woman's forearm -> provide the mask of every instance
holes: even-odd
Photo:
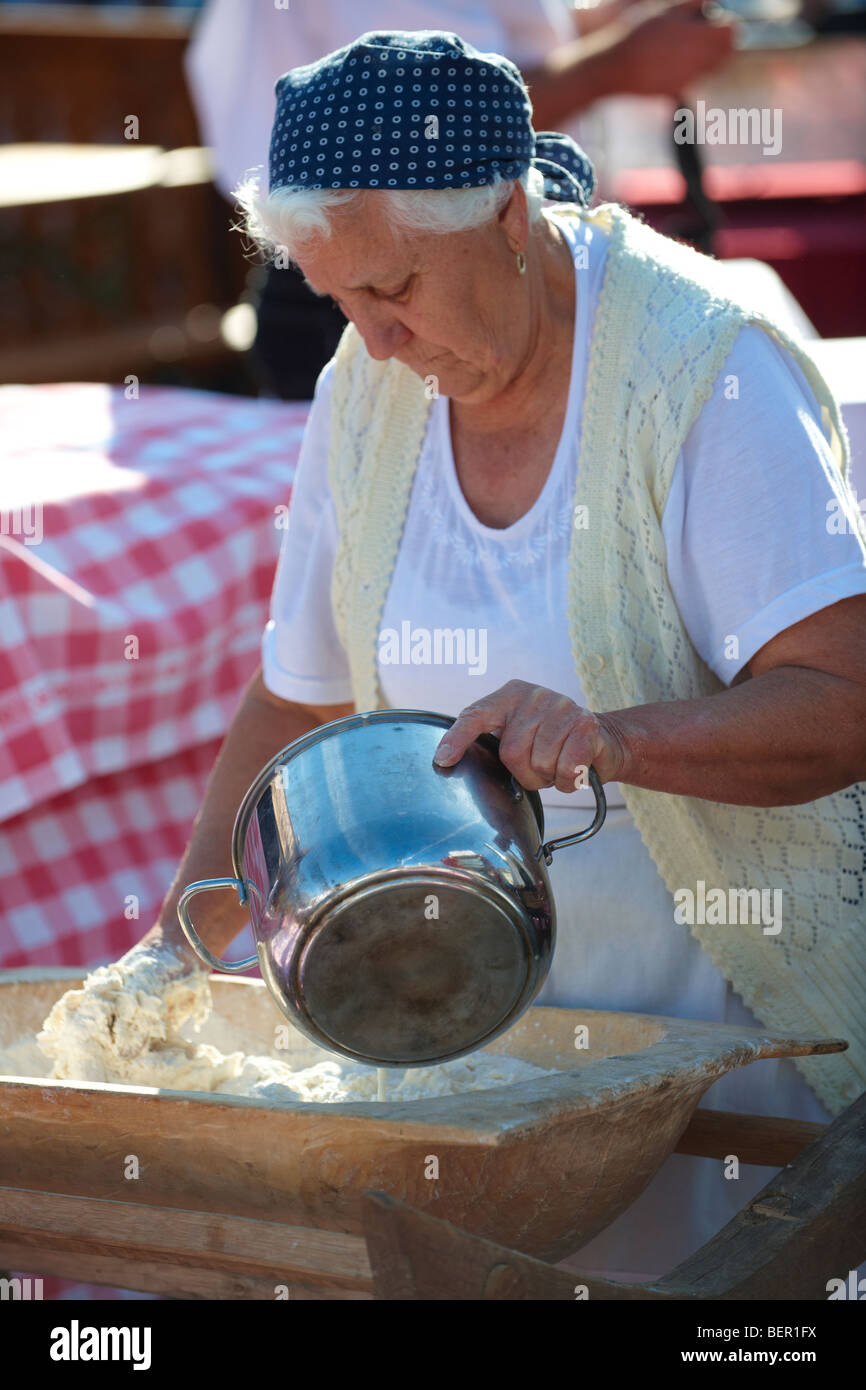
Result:
[[[605,713],[597,717],[619,748],[617,780],[639,787],[740,805],[767,806],[805,803],[866,778],[866,686],[810,668],[778,667],[717,694],[692,700],[659,703]]]
[[[177,902],[189,883],[211,877],[234,877],[230,842],[237,809],[256,775],[282,748],[320,723],[310,711],[289,702],[273,702],[263,693],[259,671],[247,686],[210,775],[188,845],[160,911],[157,925],[144,938],[153,942],[166,941],[179,946],[184,955],[190,954],[177,919]],[[214,954],[221,954],[246,923],[249,911],[240,905],[237,895],[228,888],[197,896],[191,910],[200,937]]]

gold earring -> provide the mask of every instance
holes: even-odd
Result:
[[[526,270],[526,259],[524,253],[521,251],[516,254],[518,274],[524,275]]]

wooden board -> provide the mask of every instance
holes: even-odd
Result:
[[[679,1142],[704,1091],[725,1071],[760,1057],[829,1052],[843,1046],[836,1040],[779,1037],[759,1031],[638,1015],[537,1008],[492,1047],[556,1069],[556,1076],[505,1088],[411,1103],[266,1103],[238,1097],[35,1079],[0,1081],[0,1185],[119,1202],[222,1215],[362,1236],[363,1191],[375,1188],[492,1240],[553,1261],[570,1255],[632,1203]],[[263,985],[252,981],[214,978],[215,1008],[236,1029],[231,1045],[269,1052],[278,1015]],[[35,1031],[69,979],[0,976],[0,1045],[22,1031]],[[299,1034],[294,1048],[274,1054],[303,1066],[316,1054]]]

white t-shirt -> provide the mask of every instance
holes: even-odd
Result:
[[[274,86],[278,76],[295,67],[310,64],[370,31],[431,29],[453,32],[482,52],[502,54],[522,68],[538,64],[554,47],[574,36],[569,13],[560,0],[297,0],[278,9],[273,0],[209,0],[192,38],[186,60],[186,70],[204,139],[212,149],[216,184],[227,197],[250,169],[266,166],[275,107]]]
[[[857,535],[827,524],[841,502],[835,466],[820,426],[818,407],[801,371],[758,327],[744,327],[679,455],[662,521],[671,588],[693,645],[725,684],[777,633],[837,600],[866,590],[866,553]],[[607,248],[606,233],[574,218],[561,218],[558,224],[570,241],[576,264],[577,299],[571,382],[563,430],[550,473],[534,506],[511,527],[492,530],[475,518],[461,491],[452,457],[447,397],[433,402],[380,630],[379,675],[384,695],[393,708],[424,708],[455,716],[468,704],[517,677],[566,694],[578,704],[586,703],[572,659],[565,600],[575,492],[587,354]],[[284,537],[261,652],[266,687],[284,698],[317,705],[352,700],[347,658],[334,628],[329,586],[338,533],[328,481],[327,462],[332,364],[319,377],[297,468],[288,528]],[[593,803],[589,788],[566,794],[554,788],[541,792],[544,806],[575,809]],[[466,651],[442,643],[434,661],[436,629],[463,629]],[[624,804],[618,786],[607,784],[609,805]],[[430,635],[430,654],[416,639],[425,629]]]

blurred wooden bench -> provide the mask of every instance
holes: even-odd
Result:
[[[0,9],[0,265],[7,288],[0,302],[0,381],[30,382],[76,379],[120,381],[129,373],[151,378],[171,363],[202,367],[231,357],[232,348],[220,332],[220,315],[239,301],[248,271],[239,237],[230,233],[231,211],[214,187],[185,81],[183,59],[194,11],[108,10],[93,6],[12,7]]]

